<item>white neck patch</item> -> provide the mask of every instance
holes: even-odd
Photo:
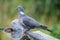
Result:
[[[20,14],[24,15],[24,14],[21,10]]]

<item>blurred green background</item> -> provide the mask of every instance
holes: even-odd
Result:
[[[18,18],[18,11],[16,9],[17,5],[18,7],[19,5],[24,7],[24,10],[27,15],[35,19],[42,24],[48,26],[48,28],[54,31],[53,33],[48,32],[44,30],[39,30],[47,34],[60,39],[60,0],[0,0],[0,27],[10,27],[10,24],[13,19]],[[11,40],[11,37],[9,35],[11,34],[8,34],[2,31],[0,31],[0,40]]]

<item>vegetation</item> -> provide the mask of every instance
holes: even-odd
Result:
[[[38,21],[42,24],[48,26],[48,28],[53,30],[55,32],[51,33],[47,32],[43,30],[41,30],[41,31],[46,33],[52,36],[56,37],[60,39],[60,30],[59,32],[60,28],[60,0],[0,0],[0,27],[10,27],[10,23],[13,19],[18,18],[18,10],[17,12],[16,7],[20,5],[23,6],[26,14],[32,17]],[[6,38],[9,38],[5,35],[7,34],[4,34],[4,33],[0,31],[0,40],[11,40]]]

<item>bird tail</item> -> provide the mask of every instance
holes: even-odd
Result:
[[[45,26],[41,26],[41,28],[50,32],[54,32],[53,31],[49,29]]]
[[[46,30],[52,33],[53,31],[48,29]]]

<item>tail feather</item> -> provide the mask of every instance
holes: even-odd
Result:
[[[52,32],[54,31],[47,29],[47,31]]]
[[[50,30],[45,26],[41,26],[41,28],[50,32],[54,32],[51,30]]]

